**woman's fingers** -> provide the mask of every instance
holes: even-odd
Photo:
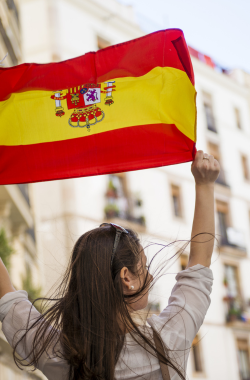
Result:
[[[219,171],[220,167],[219,163],[213,156],[203,152],[202,150],[198,150],[196,154],[195,159],[192,164],[191,169],[192,173],[194,176],[196,183],[201,184],[207,184],[215,182],[219,174]]]
[[[201,163],[203,160],[204,154],[202,150],[200,150],[196,152],[195,158],[193,162],[194,163]]]

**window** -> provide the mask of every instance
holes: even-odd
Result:
[[[241,122],[240,113],[238,108],[235,108],[234,110],[235,112],[235,116],[236,124],[238,128],[238,129],[242,129]]]
[[[213,155],[216,160],[219,161],[221,168],[219,175],[216,181],[216,183],[220,184],[224,186],[228,186],[228,185],[225,178],[225,174],[221,164],[220,152],[218,144],[212,143],[213,142],[208,142],[208,151],[210,155]]]
[[[250,378],[250,369],[249,354],[248,341],[245,339],[237,339],[237,343],[238,359],[240,375],[241,380],[249,380]]]
[[[194,372],[199,372],[199,373],[203,372],[202,358],[201,351],[201,345],[198,336],[196,336],[193,341],[192,346],[192,350],[193,364]]]
[[[220,245],[226,247],[230,247],[229,251],[226,249],[228,253],[232,249],[230,248],[234,248],[238,250],[237,254],[239,254],[239,250],[244,255],[246,251],[245,240],[243,232],[232,227],[230,218],[229,207],[228,203],[222,201],[216,200],[216,209],[218,217],[219,226]]]
[[[243,174],[245,180],[250,180],[249,168],[248,163],[248,159],[246,155],[241,155],[241,159]]]
[[[129,214],[129,207],[127,193],[126,178],[125,173],[115,174],[109,175],[108,180],[108,186],[106,194],[107,202],[105,209],[105,213],[107,218],[118,217],[123,219],[127,219]]]
[[[173,185],[172,183],[171,188],[171,193],[173,202],[173,206],[174,214],[176,217],[182,217],[181,203],[180,190],[179,186]]]
[[[235,266],[226,264],[225,267],[225,278],[227,286],[227,293],[229,297],[236,298],[239,296],[239,292],[238,273],[238,268]]]
[[[220,237],[220,241],[221,245],[228,245],[227,230],[227,229],[229,226],[229,211],[228,204],[225,202],[224,202],[217,200],[216,203],[216,209],[218,216],[219,225]]]
[[[139,194],[134,195],[129,193],[127,185],[126,173],[116,173],[108,176],[108,180],[106,194],[106,205],[104,209],[105,215],[107,219],[118,218],[133,222],[145,227],[146,223],[145,215],[144,217],[143,212],[143,202]]]
[[[238,267],[235,265],[225,264],[224,269],[224,283],[226,287],[226,291],[227,295],[224,299],[227,303],[226,318],[227,322],[233,322],[239,320],[241,320],[241,316],[243,311],[243,306],[240,289]]]
[[[204,92],[203,95],[203,102],[205,114],[206,115],[207,129],[214,132],[217,132],[214,115],[213,113],[212,100],[211,95],[207,93]]]
[[[109,46],[110,46],[110,42],[109,42],[103,38],[98,36],[97,37],[97,49],[100,50]]]

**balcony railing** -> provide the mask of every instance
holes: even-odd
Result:
[[[226,304],[226,321],[227,323],[236,322],[242,322],[250,325],[250,315],[248,311],[247,310],[247,306],[246,304],[241,297],[233,297],[229,295],[227,295],[227,296],[223,298],[223,300]]]
[[[135,217],[127,212],[124,212],[124,210],[120,210],[115,204],[107,204],[104,210],[106,218],[109,219],[118,218],[124,220],[141,225],[141,226],[145,226],[145,218],[143,215],[139,217]]]
[[[144,228],[146,224],[145,218],[143,214],[142,207],[142,201],[140,198],[132,196],[124,196],[121,190],[117,189],[113,183],[110,179],[108,188],[106,194],[106,205],[104,211],[106,219],[111,219],[118,218],[130,222],[138,224]]]
[[[240,321],[245,322],[247,321],[245,317],[244,316],[244,310],[242,306],[239,306],[235,298],[231,297],[224,297],[224,301],[227,302],[227,309],[226,318],[226,322],[231,322]]]

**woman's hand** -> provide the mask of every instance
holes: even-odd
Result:
[[[2,261],[0,257],[0,298],[1,298],[7,293],[16,291],[12,284],[7,270]]]
[[[198,150],[196,154],[195,159],[192,164],[191,167],[191,171],[194,177],[197,186],[198,185],[204,185],[213,184],[219,176],[220,168],[219,162],[212,156],[205,153],[204,154],[202,150]]]

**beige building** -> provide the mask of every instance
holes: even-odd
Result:
[[[216,184],[216,230],[218,242],[215,248],[211,267],[215,278],[212,296],[212,302],[204,323],[195,340],[188,365],[188,378],[193,379],[222,380],[246,380],[250,378],[250,364],[249,360],[250,342],[250,174],[250,86],[249,75],[240,70],[229,72],[216,66],[211,58],[191,49],[196,80],[198,121],[198,135],[197,148],[212,154],[221,162],[222,170]],[[189,164],[112,175],[33,184],[29,186],[35,219],[37,249],[43,290],[47,292],[65,270],[73,244],[82,233],[97,226],[104,220],[114,221],[124,226],[129,226],[138,231],[145,246],[151,241],[166,244],[177,239],[185,240],[190,238],[194,206],[194,185]],[[115,0],[59,0],[19,0],[23,62],[46,62],[63,60],[143,35],[135,21],[132,7],[123,6]],[[165,307],[175,280],[175,274],[186,266],[188,247],[181,256],[167,262],[167,274],[159,281],[151,295],[150,301],[154,312],[158,312]],[[178,244],[164,250],[159,257],[163,260],[170,259],[178,249]],[[150,257],[157,247],[146,250]]]

